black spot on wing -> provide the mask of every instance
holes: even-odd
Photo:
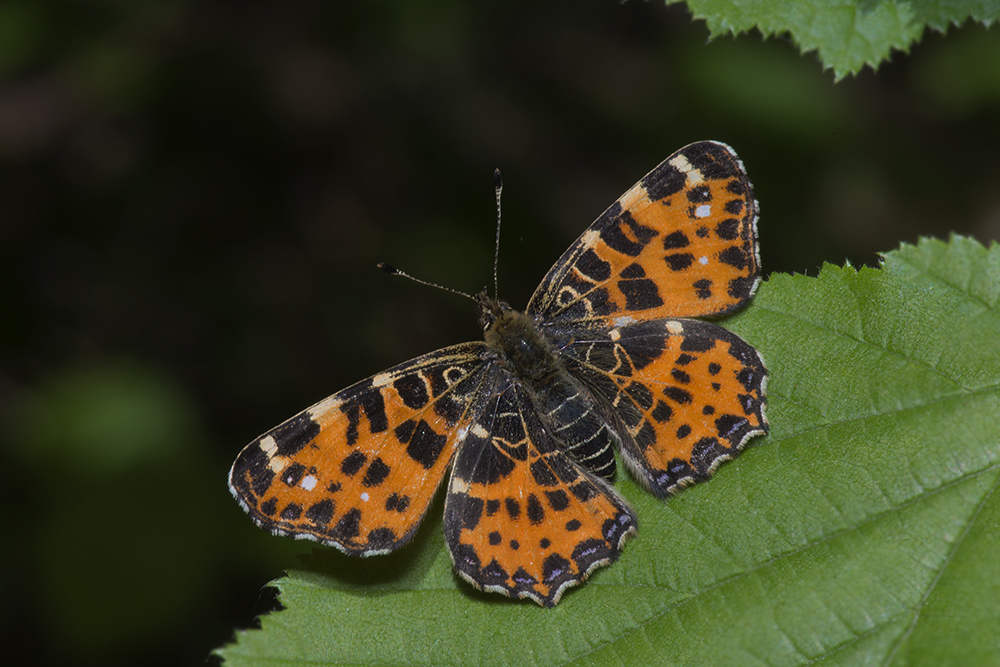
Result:
[[[747,265],[747,256],[743,249],[737,246],[729,246],[718,254],[719,260],[728,265],[740,270],[744,269]]]
[[[371,380],[368,380],[355,390],[352,396],[345,400],[340,409],[348,418],[348,425],[345,432],[345,436],[349,445],[355,445],[360,435],[358,430],[363,412],[369,424],[370,433],[379,433],[388,429],[388,419],[383,398],[380,391],[376,390],[372,385]]]
[[[439,458],[447,442],[447,435],[439,434],[424,420],[417,422],[409,420],[397,426],[394,432],[398,440],[402,443],[407,444],[407,455],[426,469],[432,468]]]
[[[617,344],[623,349],[627,358],[635,369],[641,370],[660,357],[666,348],[667,337],[664,331],[662,322],[642,323],[620,328],[621,337]],[[621,375],[629,375],[617,369],[614,374]]]
[[[365,464],[367,460],[367,456],[363,453],[359,451],[352,451],[343,461],[341,465],[341,472],[346,475],[351,476],[355,475]]]
[[[624,279],[632,279],[643,278],[647,275],[644,269],[639,263],[632,263],[623,269],[619,274],[620,277]]]
[[[688,333],[681,342],[680,349],[684,352],[693,352],[698,353],[705,352],[714,348],[716,344],[715,340],[708,336]]]
[[[716,225],[715,230],[718,237],[724,240],[734,240],[739,237],[740,221],[730,218],[721,221]],[[738,202],[740,200],[733,200]]]
[[[537,496],[534,494],[530,494],[528,498],[526,517],[527,516],[530,523],[534,525],[542,523],[545,519],[545,512],[543,507]]]
[[[478,525],[483,513],[485,503],[481,498],[469,496],[466,494],[454,494],[453,498],[449,499],[451,501],[459,500],[462,511],[461,515],[463,528],[470,530],[475,529]]]
[[[543,561],[543,582],[551,587],[558,581],[575,578],[570,562],[558,554],[552,554]]]
[[[521,513],[521,508],[520,504],[516,499],[508,497],[504,501],[505,508],[510,519],[514,520],[518,519]]]
[[[595,282],[602,282],[611,278],[611,265],[607,262],[601,259],[593,249],[587,249],[576,261],[575,266],[583,275]]]
[[[384,481],[391,471],[390,467],[380,458],[376,457],[370,464],[362,480],[363,485],[370,488],[378,486]]]
[[[385,550],[389,549],[393,546],[397,539],[393,529],[386,527],[381,527],[373,530],[368,533],[366,549],[371,550]]]
[[[701,185],[689,189],[686,194],[688,201],[695,204],[708,202],[712,200],[710,188],[706,185]]]
[[[308,469],[303,465],[296,462],[286,467],[281,476],[282,481],[289,487],[297,485]]]
[[[651,279],[622,280],[618,282],[618,287],[626,299],[625,307],[629,310],[646,310],[662,306],[664,302],[659,293],[656,283],[652,280]]]
[[[656,407],[650,414],[657,422],[662,423],[668,421],[672,415],[672,408],[661,400],[658,400]]]
[[[742,434],[749,428],[749,421],[745,418],[740,416],[728,414],[723,414],[715,420],[715,426],[720,438],[727,440],[734,446],[739,444],[742,439]]]
[[[602,216],[596,224],[600,229],[600,238],[612,249],[623,254],[634,257],[639,255],[644,247],[657,235],[656,231],[637,222],[628,211],[622,210],[619,203],[615,203]]]
[[[266,494],[274,480],[276,475],[269,465],[271,460],[260,447],[258,441],[246,447],[238,456],[232,469],[230,482],[243,499],[258,498]]]
[[[344,514],[333,529],[332,534],[339,538],[356,538],[359,534],[359,528],[361,516],[360,509],[353,508]]]
[[[679,192],[685,187],[686,177],[679,169],[669,164],[669,157],[639,182],[646,190],[650,201],[657,201],[673,195]]]
[[[312,505],[306,510],[305,515],[307,519],[316,524],[322,526],[326,525],[332,518],[335,507],[333,501],[329,499],[324,499]]]
[[[692,402],[693,398],[691,394],[687,391],[678,387],[671,386],[663,388],[663,394],[678,404],[688,404]]]
[[[409,496],[392,493],[386,500],[385,507],[387,511],[393,511],[403,513],[408,507],[410,503],[410,499]]]
[[[287,457],[296,454],[319,434],[320,426],[312,419],[308,413],[302,413],[270,431],[267,435],[274,439],[277,449],[277,455]]]
[[[424,407],[430,399],[424,379],[417,373],[408,373],[394,380],[393,386],[406,406],[412,409],[418,409]]]
[[[752,277],[741,277],[733,278],[730,282],[728,292],[731,297],[742,302],[749,299],[753,288],[756,283],[756,278]]]
[[[684,155],[692,166],[700,171],[706,178],[711,180],[731,178],[740,179],[745,178],[734,156],[722,146],[713,142],[698,142],[678,151]]]
[[[550,507],[557,512],[565,510],[569,505],[569,500],[565,491],[560,489],[553,491],[545,491]]]
[[[664,260],[669,268],[673,271],[681,271],[690,267],[694,261],[694,256],[689,253],[673,253],[665,256]]]
[[[684,248],[690,245],[690,240],[682,231],[676,231],[665,236],[663,242],[663,250],[671,250]]]

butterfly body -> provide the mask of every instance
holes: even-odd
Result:
[[[638,524],[633,510],[609,485],[616,471],[615,450],[638,482],[660,498],[710,476],[719,464],[737,454],[750,437],[768,431],[763,411],[766,371],[758,353],[739,337],[712,323],[688,318],[729,313],[748,302],[759,280],[756,234],[757,204],[741,164],[729,146],[704,141],[679,150],[637,184],[587,229],[548,273],[523,312],[484,292],[476,296],[485,340],[453,346],[417,358],[344,389],[253,441],[238,457],[230,474],[230,490],[257,523],[275,533],[316,540],[352,555],[378,555],[408,543],[450,467],[444,511],[444,536],[457,572],[475,587],[551,606],[596,568],[614,561]]]

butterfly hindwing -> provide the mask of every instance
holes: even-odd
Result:
[[[660,497],[709,477],[720,463],[737,455],[750,437],[768,432],[764,409],[766,370],[758,351],[734,334],[714,324],[696,319],[648,321],[615,328],[577,340],[564,350],[568,368],[610,404],[619,422],[620,450],[633,475]]]
[[[566,588],[581,583],[593,569],[616,560],[626,539],[636,531],[636,518],[626,503],[604,482],[583,469],[569,457],[543,427],[530,399],[521,385],[498,370],[497,387],[476,420],[472,421],[456,459],[445,503],[445,537],[457,571],[479,589],[502,593],[515,598],[527,597],[544,606],[556,605]]]
[[[636,184],[592,224],[549,271],[531,299],[526,310],[544,321],[604,322],[625,317],[639,319],[719,315],[740,308],[748,302],[758,284],[760,272],[756,233],[757,203],[741,162],[731,148],[718,142],[697,142],[677,151]]]
[[[231,469],[229,483],[233,494],[258,525],[274,533],[319,541],[349,554],[366,556],[392,551],[411,539],[444,475],[458,445],[460,425],[471,418],[484,376],[485,343],[466,343],[425,355],[342,390],[259,437],[242,451]]]

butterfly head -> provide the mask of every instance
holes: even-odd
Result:
[[[499,318],[505,313],[512,312],[513,309],[507,303],[489,295],[486,289],[484,289],[475,295],[475,300],[479,308],[479,316],[478,321],[484,333],[491,329]]]

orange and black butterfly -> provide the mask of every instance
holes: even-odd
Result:
[[[756,230],[758,207],[742,164],[732,149],[718,142],[698,142],[677,151],[634,186],[596,220],[550,269],[522,313],[483,291],[475,297],[485,338],[432,352],[375,375],[333,395],[257,438],[238,455],[228,478],[233,495],[258,525],[276,534],[315,540],[350,555],[367,556],[389,553],[410,541],[450,468],[444,514],[445,539],[457,572],[477,588],[552,606],[596,568],[614,562],[638,523],[632,509],[609,485],[616,471],[615,449],[633,476],[659,498],[709,477],[720,463],[736,455],[751,437],[769,431],[764,412],[766,369],[755,348],[714,323],[687,318],[728,314],[748,304],[761,278]]]

